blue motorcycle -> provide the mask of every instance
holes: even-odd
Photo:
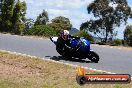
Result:
[[[99,59],[99,55],[97,53],[90,49],[90,44],[89,40],[86,39],[82,37],[81,37],[77,39],[75,38],[71,38],[70,41],[70,48],[69,50],[69,46],[65,45],[67,47],[60,47],[62,48],[59,47],[60,52],[59,50],[58,52],[58,47],[56,47],[57,52],[61,55],[66,58],[71,58],[69,59],[75,58],[84,59],[88,58],[90,60],[95,63],[98,63]],[[58,42],[58,37],[50,37],[50,39],[56,46]]]

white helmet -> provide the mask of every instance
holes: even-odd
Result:
[[[63,31],[64,35],[69,35],[69,31],[67,30],[65,30]]]
[[[63,30],[62,34],[62,38],[65,40],[67,40],[69,37],[69,31],[67,30]]]

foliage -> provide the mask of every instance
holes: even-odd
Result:
[[[49,20],[47,11],[43,10],[43,12],[38,16],[36,20],[35,25],[46,25],[46,24]]]
[[[54,28],[57,32],[58,33],[60,33],[60,31],[65,30],[70,30],[72,26],[69,19],[65,17],[61,16],[57,17],[51,20],[53,21],[50,22],[53,22],[49,24],[50,26]]]
[[[34,24],[34,20],[30,18],[28,19],[26,19],[25,23],[26,29],[30,29],[33,25]]]
[[[120,39],[116,39],[112,41],[112,45],[116,45],[117,46],[122,44],[122,40]]]
[[[56,36],[54,35],[56,35],[56,31],[51,27],[48,25],[35,25],[37,26],[33,26],[28,32],[29,35],[33,35],[42,36],[48,37],[52,35]]]
[[[20,11],[21,17],[21,19],[24,23],[26,20],[26,16],[25,18],[27,8],[26,3],[24,0],[22,3],[21,1],[21,13]]]
[[[128,45],[131,46],[132,46],[132,35],[131,35],[128,40],[129,40]]]
[[[3,31],[2,26],[2,4],[3,0],[0,0],[0,31]]]
[[[124,39],[126,43],[130,46],[132,46],[132,25],[128,25],[125,30],[124,33]]]
[[[125,25],[129,17],[132,17],[132,13],[131,15],[132,12],[130,6],[128,6],[128,4],[126,0],[95,0],[90,4],[88,5],[87,10],[90,15],[91,11],[96,19],[92,19],[84,23],[83,22],[80,28],[82,31],[82,29],[86,29],[90,31],[96,33],[94,34],[98,33],[102,33],[102,31],[104,35],[105,33],[105,42],[107,42],[108,36],[110,36],[112,33],[113,35],[114,27],[118,26],[118,27],[122,24],[120,23],[125,23]]]
[[[26,18],[25,16],[27,7],[26,8],[26,4],[23,0],[23,2],[20,2],[20,0],[2,0],[1,6],[0,9],[1,10],[0,17],[0,28],[1,28],[0,30],[6,32],[12,32],[16,34],[20,34],[21,32],[25,27],[24,22]]]
[[[82,31],[77,32],[74,36],[84,37],[85,38],[92,42],[94,41],[93,37],[84,30],[80,30]]]
[[[34,20],[30,18],[31,19],[26,19],[25,22],[25,27],[23,31],[23,34],[27,34],[28,30],[34,25]]]
[[[2,19],[0,15],[0,32],[3,31],[2,26]]]
[[[13,28],[12,26],[13,30],[12,29],[13,33],[18,34],[20,34],[20,30],[18,30],[22,27],[20,26],[21,24],[20,16],[21,8],[21,4],[19,0],[18,1],[15,6],[13,12],[12,22],[13,26],[12,24]]]
[[[12,24],[11,20],[13,15],[13,9],[15,1],[16,0],[1,0],[3,1],[1,5],[1,26],[0,24],[1,31],[9,31],[7,32],[11,31]]]

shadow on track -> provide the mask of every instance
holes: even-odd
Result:
[[[73,58],[65,58],[61,56],[52,56],[54,57],[48,56],[44,56],[47,57],[53,60],[58,61],[62,60],[67,61],[75,62],[86,63],[94,63],[85,59],[81,59]]]

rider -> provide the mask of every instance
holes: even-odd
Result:
[[[75,37],[70,35],[68,30],[63,30],[60,34],[60,36],[58,38],[57,42],[58,42],[56,46],[57,48],[56,47],[57,51],[64,53],[63,52],[63,50],[67,50],[68,53],[70,51],[74,49],[71,47],[70,46],[70,38],[78,38],[80,37]]]

